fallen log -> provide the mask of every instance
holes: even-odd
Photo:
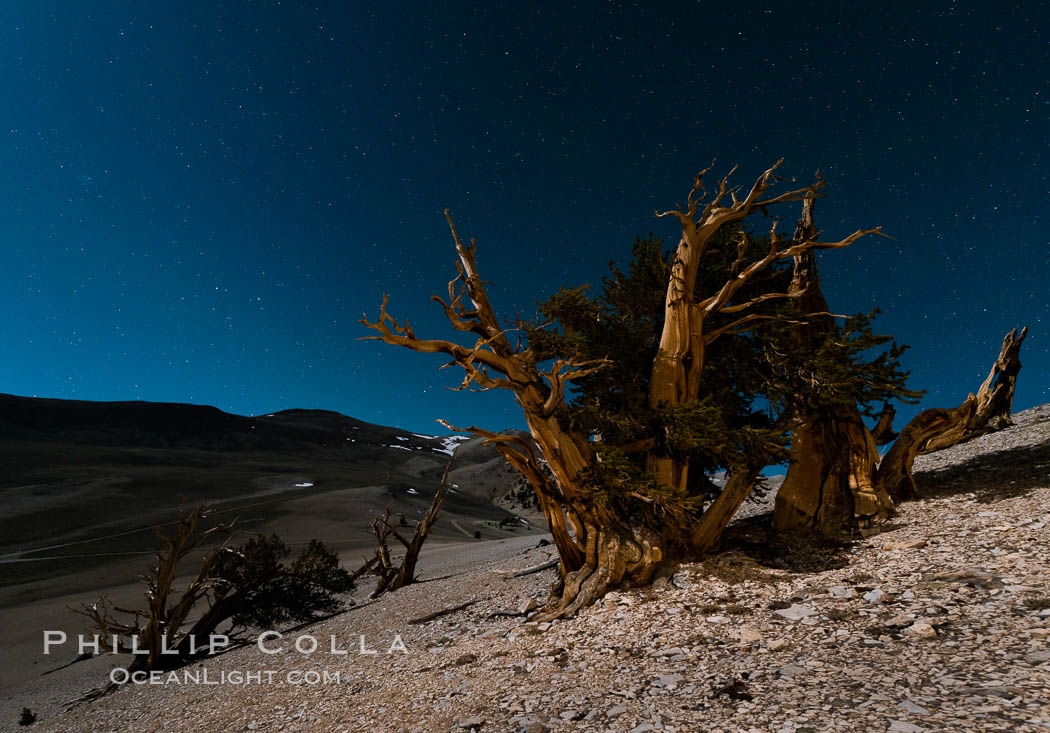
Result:
[[[921,412],[904,428],[880,464],[876,474],[876,487],[890,496],[894,502],[917,497],[918,493],[912,473],[914,459],[921,454],[943,449],[1010,426],[1012,422],[1010,416],[1017,375],[1021,367],[1019,356],[1020,347],[1027,334],[1027,326],[1018,332],[1016,328],[1006,334],[998,358],[976,394],[970,393],[963,403],[952,409],[935,408]]]
[[[441,617],[452,614],[470,607],[478,603],[478,599],[473,599],[464,603],[448,608],[437,611],[418,618],[412,619],[407,622],[410,625],[418,625],[427,623]]]
[[[556,558],[515,572],[507,577],[514,578],[523,577],[543,571],[552,568],[557,567],[560,562],[560,559]]]

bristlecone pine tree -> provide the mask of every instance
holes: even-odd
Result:
[[[293,621],[304,622],[338,609],[342,604],[336,594],[352,589],[351,575],[339,565],[338,557],[322,543],[312,539],[290,563],[291,550],[277,535],[252,537],[237,547],[224,543],[205,550],[198,571],[180,591],[176,586],[177,576],[186,571],[184,561],[214,536],[228,533],[233,525],[216,525],[202,531],[199,526],[209,511],[202,504],[189,513],[182,512],[171,533],[153,529],[164,546],[155,552],[155,563],[144,577],[146,607],[135,610],[110,606],[105,597],[73,611],[88,618],[108,646],[116,642],[118,651],[135,654],[127,668],[130,672],[156,670],[180,666],[207,647],[208,637],[228,621],[233,627],[224,633],[235,639],[235,631]],[[116,688],[112,683],[86,698],[102,695]]]
[[[773,526],[780,531],[813,531],[832,536],[887,517],[898,501],[918,495],[910,469],[917,454],[939,449],[1009,426],[1015,383],[1020,368],[1019,351],[1028,329],[1007,333],[998,359],[977,393],[953,410],[935,409],[922,412],[897,435],[891,430],[895,411],[888,401],[894,398],[913,404],[922,393],[906,389],[898,361],[905,348],[871,332],[871,315],[850,317],[841,327],[829,316],[811,318],[793,327],[765,334],[771,372],[766,392],[782,403],[785,415],[792,415],[790,466],[777,495]],[[798,313],[827,311],[812,250],[795,257],[789,292],[797,294],[787,307]],[[812,238],[818,234],[813,220],[814,197],[806,197],[794,239]],[[869,431],[861,416],[874,416],[873,404],[885,401],[876,425]],[[890,343],[889,349],[867,363],[860,357],[864,351]],[[897,439],[881,464],[877,448]]]
[[[448,283],[448,299],[434,296],[454,330],[472,337],[472,344],[418,337],[410,325],[389,315],[385,295],[377,319],[360,321],[378,335],[364,337],[426,353],[445,354],[465,372],[460,389],[507,389],[515,394],[534,442],[472,426],[461,430],[484,437],[531,482],[561,558],[560,577],[539,620],[570,616],[614,587],[645,585],[680,561],[709,551],[755,484],[762,467],[786,460],[789,429],[807,422],[817,434],[828,429],[822,414],[841,416],[831,429],[869,435],[860,418],[875,401],[916,397],[904,387],[897,345],[865,362],[864,353],[891,340],[871,333],[871,316],[855,316],[837,328],[818,289],[807,285],[807,267],[816,283],[813,251],[842,248],[879,229],[861,229],[837,241],[819,241],[808,209],[791,239],[780,236],[775,221],[767,237],[750,237],[745,220],[782,203],[811,202],[822,191],[824,181],[776,194],[778,163],[762,174],[741,199],[726,175],[708,196],[702,170],[682,206],[656,215],[675,219],[682,231],[676,250],[666,254],[659,239],[637,240],[628,270],[614,268],[597,297],[589,297],[585,288],[564,289],[544,302],[536,319],[503,325],[497,317],[477,268],[475,241],[464,243],[446,211],[458,259],[458,276]],[[883,510],[876,489],[873,508],[850,495],[847,513],[867,516]],[[876,431],[889,435],[888,411]]]
[[[922,394],[905,388],[907,373],[900,370],[899,357],[905,351],[887,336],[874,335],[870,327],[874,314],[853,316],[840,326],[832,316],[817,316],[797,325],[766,334],[767,361],[771,367],[767,390],[790,418],[791,447],[789,468],[775,499],[774,528],[781,531],[817,531],[831,536],[886,517],[895,505],[874,474],[879,460],[878,447],[894,438],[890,429],[894,410],[888,401],[894,398],[913,403]],[[786,308],[798,314],[829,310],[821,289],[815,254],[809,250],[796,256],[788,292],[795,296]],[[796,241],[818,236],[813,217],[815,196],[806,197],[795,234]],[[862,418],[872,415],[878,402],[884,402],[877,426],[870,431]],[[870,361],[863,361],[862,353],[889,344],[889,348]]]

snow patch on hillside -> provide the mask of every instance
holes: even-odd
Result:
[[[455,435],[451,436],[447,436],[440,439],[443,447],[439,448],[432,448],[436,452],[443,453],[447,455],[453,455],[455,448],[461,443],[470,439],[468,436]]]

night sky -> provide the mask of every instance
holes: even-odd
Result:
[[[922,406],[955,406],[983,380],[1009,327],[1029,324],[1014,409],[1050,401],[1048,208],[1050,16],[1040,3],[685,3],[486,4],[478,10],[432,3],[50,2],[0,4],[0,392],[61,398],[195,402],[246,415],[295,407],[333,409],[365,420],[433,433],[435,417],[498,429],[522,424],[510,393],[450,393],[460,375],[436,370],[445,360],[356,339],[369,333],[356,321],[390,292],[392,314],[410,319],[419,335],[446,337],[450,332],[429,294],[443,291],[456,270],[443,208],[450,208],[462,234],[479,238],[479,263],[497,307],[510,317],[562,285],[599,282],[610,260],[626,261],[634,237],[650,231],[676,242],[674,226],[651,215],[684,199],[695,173],[715,159],[718,173],[738,163],[743,186],[778,158],[805,184],[819,168],[830,185],[816,223],[835,240],[860,227],[880,225],[895,239],[866,238],[848,249],[820,255],[825,295],[839,314],[883,308],[880,327],[913,348],[904,358],[914,387],[931,390]]]

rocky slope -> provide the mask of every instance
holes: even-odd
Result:
[[[170,524],[182,509],[204,502],[215,510],[214,521],[237,519],[241,533],[278,533],[293,549],[315,538],[326,542],[352,570],[374,551],[371,521],[387,509],[404,516],[409,524],[426,513],[454,448],[465,440],[460,436],[417,435],[397,428],[373,425],[327,410],[288,410],[255,417],[232,415],[207,406],[137,402],[93,402],[28,398],[0,394],[0,628],[6,629],[0,647],[0,729],[25,705],[36,708],[34,686],[62,687],[80,674],[86,664],[40,680],[40,671],[55,666],[55,659],[40,655],[44,628],[75,634],[83,624],[68,609],[95,601],[101,593],[120,606],[142,608],[141,574],[146,571],[158,542],[152,527]],[[456,456],[454,467],[463,478],[447,497],[429,541],[432,546],[541,534],[543,529],[490,500],[515,492],[517,480],[496,469],[497,452],[478,444]],[[193,573],[203,550],[185,559],[182,572]]]
[[[552,555],[532,537],[480,544],[426,569],[432,579],[320,624],[287,635],[282,654],[265,654],[254,647],[230,653],[189,669],[218,681],[223,673],[272,672],[272,682],[206,685],[183,679],[153,686],[137,685],[64,715],[51,716],[36,725],[50,730],[409,731],[887,731],[1046,731],[1050,724],[1050,405],[1016,415],[1016,427],[921,459],[917,478],[926,498],[905,504],[892,522],[853,544],[832,546],[769,539],[760,518],[735,523],[718,552],[702,563],[684,566],[666,586],[612,594],[574,620],[538,625],[499,613],[519,610],[524,599],[542,599],[554,570],[514,578],[513,572],[539,563]],[[291,647],[301,633],[319,639],[319,651],[303,656]],[[412,623],[429,612],[471,603],[462,609],[423,623]],[[331,676],[312,685],[298,679],[310,671]],[[359,654],[361,636],[379,654]],[[387,654],[397,634],[407,650]],[[346,656],[328,653],[333,634]]]

